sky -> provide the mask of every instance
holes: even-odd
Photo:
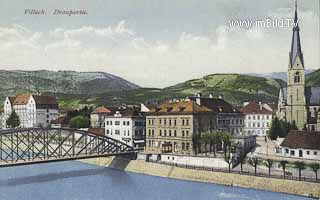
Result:
[[[110,73],[119,76],[144,87],[165,87],[192,79],[215,73],[265,73],[286,71],[288,66],[292,27],[285,26],[259,27],[233,27],[229,25],[235,21],[246,20],[250,22],[271,20],[292,19],[294,11],[294,0],[227,0],[78,0],[30,0],[26,1],[14,0],[0,0],[0,70],[37,70],[41,69],[52,70],[100,71]],[[309,69],[320,69],[320,0],[298,0],[298,11],[302,48],[304,55],[305,67]],[[53,15],[54,9],[63,10],[85,10],[88,15]],[[40,9],[45,11],[46,15],[35,15],[25,14],[25,9]]]

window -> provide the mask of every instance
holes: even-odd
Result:
[[[294,83],[299,83],[300,81],[300,72],[296,72],[294,76]]]
[[[177,120],[175,118],[174,120],[174,124],[176,127],[177,124]]]
[[[317,155],[317,153],[318,152],[314,151],[314,155]]]
[[[124,127],[126,124],[126,122],[124,120],[123,123]]]
[[[182,137],[185,137],[185,133],[183,129],[182,132]]]
[[[291,150],[290,153],[291,156],[294,156],[295,155],[295,151],[293,150]]]
[[[172,131],[170,129],[169,132],[169,137],[173,136],[171,135]]]
[[[173,125],[172,124],[172,122],[170,118],[169,120],[169,126]]]
[[[162,130],[159,130],[159,135],[162,136]]]
[[[164,135],[166,138],[166,135],[167,131],[165,129],[164,131]]]
[[[106,132],[107,136],[109,134],[109,130],[107,130]]]
[[[189,143],[186,143],[186,150],[189,150]]]
[[[120,125],[120,121],[115,121],[115,125]]]
[[[289,153],[289,149],[285,149],[286,154],[288,154]]]
[[[120,130],[115,130],[115,134],[118,135],[120,134]]]
[[[185,120],[183,118],[182,120],[182,126],[186,125],[185,124]]]
[[[188,130],[184,133],[186,133],[186,137],[188,137],[189,131]]]
[[[182,150],[185,150],[185,143],[183,141],[182,146]]]
[[[127,122],[127,126],[129,126],[130,122],[128,120]]]
[[[309,155],[310,155],[310,151],[306,151],[306,154]]]
[[[174,132],[174,137],[177,137],[177,133],[175,129]]]
[[[106,121],[106,125],[109,125],[109,121]]]

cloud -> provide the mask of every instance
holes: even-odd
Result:
[[[57,28],[47,31],[34,31],[22,25],[13,25],[9,27],[0,26],[0,65],[2,69],[35,69],[66,70],[95,71],[103,71],[121,76],[142,86],[155,87],[164,87],[193,78],[212,73],[252,72],[286,71],[291,37],[291,29],[279,29],[255,28],[249,29],[231,28],[225,24],[218,25],[212,32],[198,33],[183,31],[169,41],[163,38],[149,39],[142,31],[133,29],[124,19],[116,23],[105,27],[89,26],[81,26],[77,28]],[[319,48],[316,44],[320,39],[315,29],[315,25],[320,23],[318,15],[312,12],[301,12],[303,23],[301,30],[302,41],[307,67],[319,67]],[[290,16],[292,11],[288,10],[283,14],[284,10],[274,10],[268,14],[274,16]],[[166,34],[170,33],[170,29],[166,29]]]

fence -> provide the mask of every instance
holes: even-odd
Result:
[[[284,177],[280,175],[273,175],[271,171],[270,177],[268,174],[262,173],[257,172],[257,173],[252,172],[248,171],[237,171],[230,169],[230,172],[229,169],[219,168],[208,167],[204,167],[192,165],[172,163],[168,162],[160,161],[149,160],[148,162],[156,163],[161,164],[178,167],[182,168],[200,170],[216,172],[229,173],[235,174],[262,177],[272,178],[281,179],[291,180],[300,181],[311,182],[316,183],[320,183],[320,179],[312,178],[301,176],[301,179],[298,178],[300,177],[288,175]]]

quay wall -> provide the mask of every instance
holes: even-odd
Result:
[[[247,188],[269,191],[278,192],[311,197],[320,198],[320,183],[315,183],[307,182],[290,180],[262,177],[249,176],[245,175],[206,171],[182,168],[155,163],[146,162],[143,160],[131,160],[126,166],[123,170],[130,172],[176,179],[195,181],[218,184],[229,186],[233,186]],[[101,166],[110,167],[114,166],[115,161],[114,157],[107,157],[105,158],[97,158],[81,160],[81,161],[89,164],[93,164]],[[121,159],[116,161],[117,162],[121,162]]]

